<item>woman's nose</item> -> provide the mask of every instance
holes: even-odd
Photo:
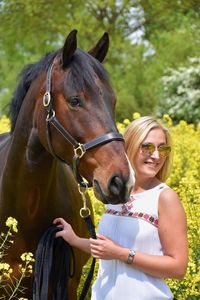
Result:
[[[156,158],[154,159],[159,159],[160,158],[160,154],[158,150],[156,148],[155,150],[152,154],[151,157]]]

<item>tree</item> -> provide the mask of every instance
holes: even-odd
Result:
[[[0,11],[1,23],[0,30],[1,60],[0,97],[1,109],[7,103],[16,84],[15,79],[16,76],[25,64],[36,61],[47,52],[54,50],[62,46],[64,39],[68,32],[75,28],[79,30],[78,39],[80,48],[90,49],[102,35],[106,31],[110,34],[111,40],[111,49],[107,61],[108,66],[115,65],[119,60],[120,54],[124,52],[126,48],[126,44],[130,43],[127,37],[133,30],[129,21],[132,14],[130,9],[132,5],[129,1],[117,1],[113,0],[105,1],[90,0],[86,1],[81,0],[60,0],[59,4],[52,0],[39,0],[35,1],[29,0],[4,0],[0,2]]]
[[[196,123],[200,122],[200,58],[190,58],[190,65],[185,67],[181,67],[177,69],[169,69],[168,74],[162,77],[163,88],[163,92],[161,96],[160,102],[157,108],[157,112],[158,116],[162,116],[164,113],[168,112],[173,119],[177,122],[181,120],[185,120],[189,123]]]
[[[57,49],[62,46],[65,36],[74,28],[78,29],[78,39],[79,47],[88,50],[92,47],[106,30],[110,36],[110,49],[105,64],[110,74],[111,81],[117,96],[117,119],[121,120],[127,117],[131,117],[132,111],[137,111],[144,115],[153,113],[158,102],[161,91],[160,79],[165,73],[166,67],[176,68],[185,64],[189,56],[198,57],[200,37],[200,3],[196,0],[176,0],[172,1],[150,0],[100,0],[60,0],[59,4],[52,0],[26,0],[0,0],[0,16],[1,20],[0,31],[0,65],[1,69],[0,82],[0,111],[7,104],[16,85],[16,77],[24,65],[36,61],[47,52]],[[140,34],[139,42],[135,43],[136,32]]]

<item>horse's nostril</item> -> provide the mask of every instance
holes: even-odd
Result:
[[[124,185],[122,180],[121,177],[117,176],[113,176],[110,181],[109,188],[110,192],[115,196],[120,196],[121,192],[122,193]]]

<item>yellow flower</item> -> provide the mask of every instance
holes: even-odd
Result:
[[[21,256],[21,260],[23,261],[30,262],[34,262],[33,254],[30,252],[25,252],[27,253],[23,253]]]
[[[124,119],[123,123],[126,125],[129,125],[130,124],[130,120],[128,119]]]
[[[5,116],[3,116],[0,120],[0,133],[2,133],[10,131],[10,120]]]
[[[141,117],[140,113],[136,112],[134,112],[133,115],[133,120],[135,120]]]
[[[171,117],[167,114],[164,114],[162,120],[163,118],[163,121],[167,123],[168,126],[172,126],[173,124]]]
[[[6,226],[13,230],[14,232],[18,232],[17,225],[18,225],[18,221],[14,218],[12,217],[8,217],[8,219],[6,221]]]
[[[10,265],[7,263],[0,263],[0,270],[3,271],[1,270],[5,271],[8,271],[10,269]]]

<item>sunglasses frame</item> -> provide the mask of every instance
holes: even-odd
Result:
[[[143,154],[147,155],[151,155],[156,151],[160,152],[159,153],[159,156],[164,158],[165,157],[169,156],[169,155],[171,151],[171,147],[167,145],[161,145],[157,147],[158,146],[156,146],[152,143],[145,143],[140,146],[140,147]]]

